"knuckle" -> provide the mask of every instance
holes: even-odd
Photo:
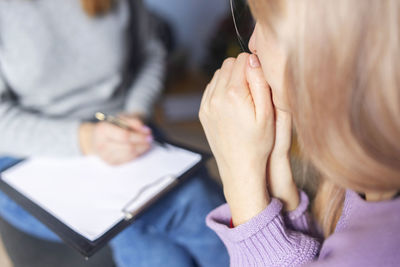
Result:
[[[213,79],[214,79],[218,76],[221,71],[221,69],[217,69],[214,74]]]
[[[198,113],[199,120],[202,121],[204,117],[203,109],[201,108]]]
[[[200,124],[204,124],[204,118],[202,116],[198,116],[200,123]]]
[[[204,116],[208,113],[209,109],[209,100],[204,102],[203,102],[200,107],[199,112],[199,116]]]
[[[232,104],[237,102],[238,98],[238,94],[237,93],[233,91],[229,91],[228,93],[227,91],[227,97],[228,101]]]
[[[239,59],[237,60],[247,60],[247,59],[249,56],[249,54],[245,52],[243,52],[239,54],[237,58]]]
[[[219,98],[215,97],[211,98],[210,102],[210,106],[211,110],[214,110],[220,106],[220,102]]]
[[[140,138],[138,134],[134,133],[130,133],[129,141],[133,143],[138,142],[139,138]]]
[[[199,113],[203,113],[209,108],[208,106],[210,99],[210,98],[206,99],[202,99],[205,101],[202,101],[202,102],[199,109]]]
[[[232,83],[230,83],[227,88],[227,92],[230,93],[236,92],[240,89],[238,84]]]
[[[208,116],[208,111],[207,111],[203,109],[202,108],[199,112],[199,114],[198,114],[200,122],[202,123],[206,121]]]
[[[207,95],[208,95],[211,89],[211,82],[208,84],[207,85],[204,91],[202,96],[201,103],[203,103],[205,99],[206,100],[207,99]]]
[[[129,141],[130,137],[131,139],[131,133],[128,131],[124,130],[121,134],[121,140],[123,141],[127,141],[125,142]]]
[[[227,58],[226,58],[223,63],[222,66],[221,70],[222,69],[225,68],[234,64],[235,60],[235,58],[231,57]]]
[[[238,98],[239,96],[239,92],[238,94],[239,89],[240,89],[238,85],[229,85],[229,87],[227,91],[227,97],[234,100]]]
[[[202,124],[206,123],[207,119],[208,121],[208,116],[203,113],[199,114],[199,119],[201,123]]]

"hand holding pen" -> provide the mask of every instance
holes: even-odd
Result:
[[[121,115],[117,117],[111,116],[112,115],[107,115],[101,112],[95,112],[95,117],[98,121],[103,122],[107,122],[119,127],[123,129],[130,130],[128,131],[135,132],[136,128],[132,127],[129,123],[129,119],[133,119],[130,117],[125,115]],[[162,138],[157,135],[152,134],[152,139],[160,145],[166,148],[166,143]],[[144,126],[142,122],[140,121],[143,127],[151,132],[151,128]],[[138,119],[135,117],[132,118],[136,120]]]
[[[83,154],[88,155],[96,155],[109,164],[113,165],[117,165],[129,162],[135,159],[145,153],[149,150],[154,139],[150,128],[144,125],[142,121],[138,118],[127,116],[122,116],[117,118],[111,117],[123,122],[124,126],[105,120],[107,115],[103,114],[105,116],[102,121],[95,123],[83,123],[80,128],[79,133],[80,139],[80,143]]]

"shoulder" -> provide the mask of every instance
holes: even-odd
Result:
[[[399,229],[400,221],[400,201],[396,200],[389,203],[364,204],[360,205],[355,204],[351,207],[350,212],[344,227],[330,236],[323,244],[320,255],[320,260],[334,261],[343,266],[399,266],[400,262],[400,233]]]

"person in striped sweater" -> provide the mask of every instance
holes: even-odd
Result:
[[[70,157],[94,154],[110,164],[120,164],[133,160],[148,150],[152,141],[152,133],[142,120],[151,117],[153,105],[162,90],[165,73],[166,50],[157,35],[152,25],[152,21],[141,0],[13,0],[0,2],[0,155],[5,157],[0,158],[0,172],[18,158],[41,156],[52,157]],[[142,266],[222,266],[227,264],[228,258],[223,244],[211,230],[207,228],[203,219],[208,212],[224,201],[219,187],[204,177],[203,171],[148,210],[142,216],[110,242],[116,264],[121,267]],[[47,240],[58,242],[62,240],[0,191],[0,214],[7,222],[25,233]],[[136,131],[132,133],[106,123],[94,123],[93,118],[96,111],[123,117]]]

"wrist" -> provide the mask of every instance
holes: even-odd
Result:
[[[299,206],[300,202],[300,197],[299,192],[297,187],[293,182],[288,191],[291,193],[288,193],[283,201],[283,210],[287,212],[293,211],[294,210]]]
[[[247,222],[259,214],[266,209],[270,202],[270,198],[266,188],[265,190],[261,191],[249,192],[237,192],[231,197],[227,198],[227,202],[230,208],[232,216],[232,221],[234,226],[238,226]]]
[[[224,191],[225,197],[230,207],[232,215],[232,219],[235,226],[245,223],[263,211],[268,205],[270,201],[270,197],[267,188],[266,175],[264,170],[264,174],[255,175],[248,172],[245,177],[236,174],[229,177],[229,183],[224,185]]]
[[[276,198],[280,200],[283,204],[283,210],[287,211],[291,211],[297,208],[300,201],[297,186],[294,181],[291,169],[290,160],[289,154],[283,154],[280,156],[271,156],[269,163],[269,180],[268,184],[271,195]]]
[[[83,123],[80,125],[79,132],[79,139],[81,151],[83,155],[88,155],[93,154],[93,135],[94,127],[95,127],[93,123]]]

